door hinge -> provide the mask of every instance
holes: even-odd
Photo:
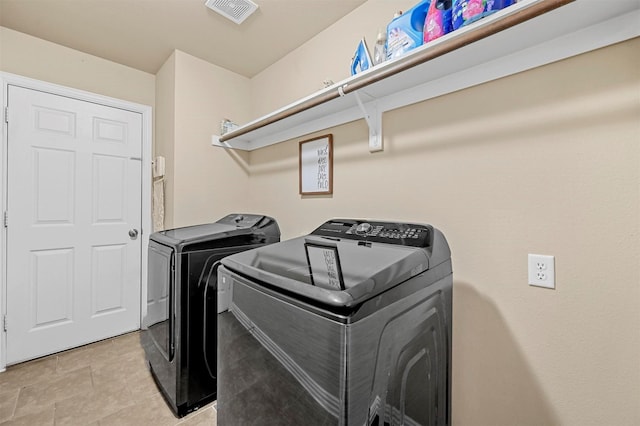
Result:
[[[8,212],[6,211],[4,211],[3,218],[3,224],[6,229],[8,226]]]
[[[3,317],[3,331],[6,332],[7,332],[7,317],[5,314]]]
[[[4,110],[4,119],[5,123],[8,123],[8,107],[5,107]]]

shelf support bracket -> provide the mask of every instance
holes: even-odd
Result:
[[[382,128],[382,111],[380,110],[377,102],[368,103],[368,110],[362,102],[358,92],[355,90],[354,95],[359,107],[363,113],[364,117],[369,129],[369,151],[372,152],[383,151]]]

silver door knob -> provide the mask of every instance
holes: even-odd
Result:
[[[130,229],[128,233],[129,237],[133,240],[137,239],[138,234],[138,230],[136,229]]]

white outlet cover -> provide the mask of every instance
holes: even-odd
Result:
[[[547,255],[529,254],[528,257],[528,281],[529,285],[547,288],[555,289],[555,260],[554,256]]]

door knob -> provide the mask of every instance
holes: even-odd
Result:
[[[128,233],[129,237],[133,240],[137,239],[138,234],[138,230],[136,229],[130,229]]]

